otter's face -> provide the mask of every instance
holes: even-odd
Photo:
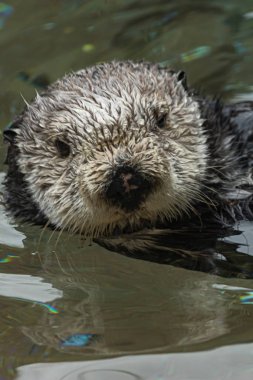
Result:
[[[28,105],[23,117],[22,124],[17,131],[16,141],[19,151],[18,163],[20,170],[24,175],[34,201],[47,217],[51,223],[59,227],[94,236],[109,233],[116,227],[123,228],[127,225],[139,227],[146,221],[153,223],[159,218],[175,219],[190,208],[193,201],[199,195],[199,183],[204,174],[206,162],[205,141],[202,131],[202,122],[197,102],[189,96],[177,75],[153,65],[112,62],[84,70],[67,76],[50,87],[46,93],[37,96],[32,104]]]

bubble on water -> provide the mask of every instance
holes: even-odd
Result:
[[[95,48],[95,46],[93,44],[89,43],[88,44],[84,44],[82,47],[82,51],[86,53],[88,53],[92,52]]]

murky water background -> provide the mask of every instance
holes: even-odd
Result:
[[[159,379],[199,380],[252,379],[253,347],[253,307],[244,296],[251,296],[253,280],[229,279],[122,256],[78,238],[28,225],[15,224],[7,218],[2,207],[0,216],[0,379],[43,380],[73,379],[104,380]],[[168,1],[92,0],[88,1],[46,0],[41,1],[27,0],[0,3],[0,123],[2,129],[23,106],[22,96],[29,100],[47,81],[51,82],[65,73],[101,61],[113,59],[143,59],[162,62],[187,71],[190,83],[211,95],[220,94],[226,99],[243,98],[252,99],[253,25],[253,1]],[[243,233],[218,240],[216,247],[218,253],[232,251],[252,255],[253,249],[252,223],[245,222],[238,227]],[[142,354],[112,361],[91,363],[86,361],[136,354]],[[1,145],[0,170],[4,171],[5,146]],[[29,363],[36,366],[23,367]]]

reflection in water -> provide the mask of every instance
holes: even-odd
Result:
[[[244,304],[253,304],[253,291],[249,292],[245,292],[247,293],[245,295],[241,295],[240,298],[241,302]]]
[[[72,346],[77,347],[88,346],[86,345],[90,344],[91,340],[95,338],[97,336],[94,334],[75,334],[71,336],[66,338],[61,344],[62,347]]]
[[[246,345],[229,346],[210,351],[204,351],[204,352],[155,355],[128,356],[123,358],[104,360],[80,362],[35,364],[18,368],[18,373],[17,380],[46,380],[50,379],[59,380],[156,380],[239,380],[252,380],[253,375],[252,360],[252,355],[253,347],[251,343]]]
[[[253,256],[249,253],[241,253],[238,249],[242,244],[232,243],[231,239],[228,243],[225,239],[227,237],[231,238],[243,234],[243,231],[227,228],[220,229],[208,228],[185,227],[180,229],[145,230],[128,235],[124,235],[102,239],[95,239],[99,244],[108,249],[133,258],[155,262],[162,264],[166,264],[193,270],[206,272],[226,277],[253,278]],[[251,223],[249,226],[251,232]]]
[[[197,267],[197,259],[201,257],[201,251],[193,251],[196,246],[203,249],[207,240],[207,235],[197,243],[195,234],[191,241],[189,231],[185,234],[187,238],[182,242],[182,234],[175,238],[166,231],[157,231],[153,231],[155,237],[164,237],[158,246],[157,240],[151,239],[151,246],[158,249],[152,251],[148,245],[147,234],[152,237],[151,231],[134,235],[140,237],[145,236],[145,252],[136,251],[143,260],[134,260],[124,256],[107,253],[96,245],[87,246],[82,244],[73,251],[73,241],[65,233],[56,250],[47,253],[43,260],[43,270],[45,279],[59,289],[64,289],[64,298],[53,303],[59,312],[56,318],[46,312],[37,317],[36,323],[22,325],[22,331],[36,347],[42,346],[53,349],[61,353],[85,355],[115,355],[131,353],[172,351],[179,348],[190,349],[195,345],[201,345],[226,335],[234,328],[230,321],[233,310],[227,310],[225,302],[232,302],[233,296],[237,300],[235,306],[240,304],[240,295],[245,294],[245,288],[234,289],[223,284],[216,284],[217,277],[176,269],[170,266],[154,264],[160,262],[164,264],[173,264],[190,267],[193,262],[197,270],[210,270],[207,264]],[[246,254],[245,262],[241,259],[242,253],[237,258],[236,245],[221,245],[219,247],[219,255],[223,260],[210,253],[210,257],[203,255],[204,259],[211,262],[211,270],[227,276],[232,275],[245,276],[244,266],[249,258]],[[134,238],[132,243],[127,237],[120,253],[125,253],[123,248],[127,245],[128,255],[137,253],[133,249],[136,243]],[[216,239],[209,230],[210,240],[214,251]],[[226,263],[226,257],[235,264]],[[144,240],[140,240],[140,248]],[[246,291],[251,291],[250,285]]]
[[[44,302],[49,302],[62,297],[63,296],[62,291],[56,289],[49,283],[44,282],[41,277],[36,277],[28,275],[4,273],[0,273],[0,296],[9,297],[21,300],[22,301],[28,301],[36,303],[42,305],[48,305]]]

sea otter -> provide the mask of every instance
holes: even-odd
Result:
[[[50,86],[33,100],[4,132],[4,140],[9,143],[7,158],[8,170],[5,182],[5,197],[7,205],[14,215],[28,221],[95,237],[111,234],[116,231],[139,230],[146,226],[179,224],[186,220],[196,219],[204,223],[211,220],[224,224],[243,218],[252,218],[253,180],[253,101],[223,106],[220,101],[209,99],[188,88],[185,74],[147,62],[119,62],[113,61],[84,69],[67,75]]]

